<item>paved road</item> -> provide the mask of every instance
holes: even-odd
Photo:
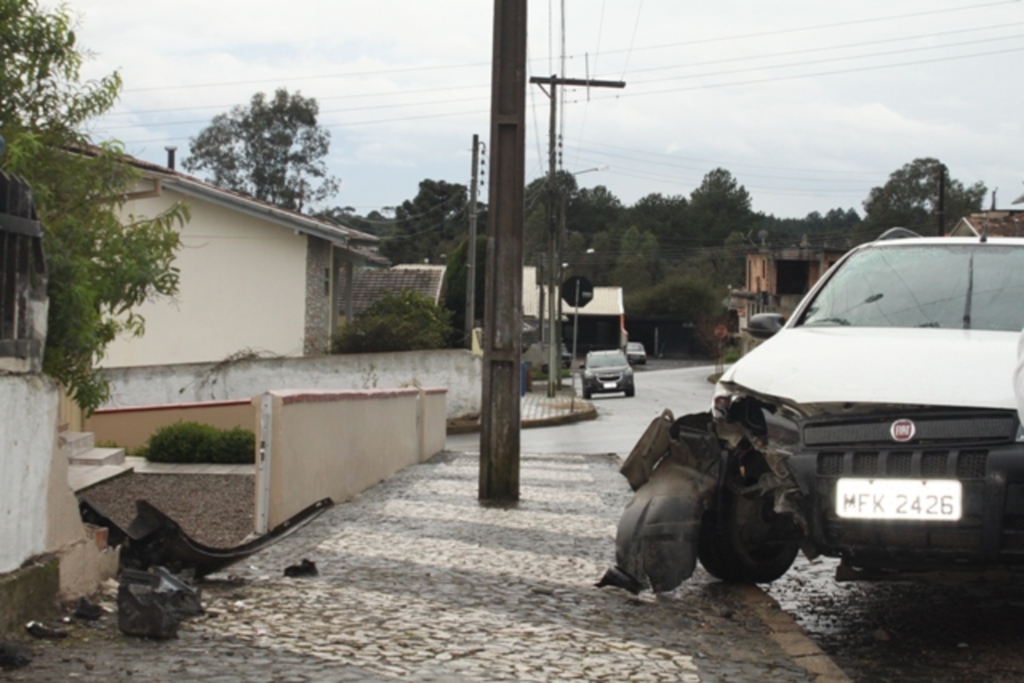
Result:
[[[27,668],[0,674],[0,681],[77,681],[96,683],[195,681],[222,683],[337,681],[433,681],[453,683],[499,681],[562,681],[722,683],[839,681],[814,675],[830,665],[760,593],[747,587],[727,587],[702,574],[672,594],[636,598],[618,589],[596,589],[594,583],[613,560],[614,527],[629,494],[612,457],[596,455],[533,455],[522,458],[522,501],[511,507],[481,506],[477,500],[478,459],[467,454],[447,454],[427,464],[410,467],[352,501],[336,506],[291,536],[232,569],[240,582],[205,585],[203,599],[208,615],[183,623],[177,640],[155,642],[121,636],[109,616],[96,626],[75,625],[70,639],[32,643],[36,660]],[[284,578],[283,569],[303,559],[315,561],[318,577]]]
[[[624,458],[629,453],[648,424],[666,408],[670,408],[677,417],[687,413],[708,410],[714,386],[706,380],[714,371],[714,367],[709,365],[658,370],[653,362],[650,368],[638,367],[635,377],[636,395],[632,398],[626,398],[621,394],[600,394],[591,399],[598,411],[597,420],[553,427],[532,428],[521,431],[521,451],[525,453],[567,453],[600,454],[615,453]],[[479,452],[479,433],[449,435],[447,442],[448,450]]]

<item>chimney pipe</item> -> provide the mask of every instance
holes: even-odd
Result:
[[[167,167],[171,170],[175,170],[175,154],[177,147],[175,146],[166,146],[165,149],[167,152]]]

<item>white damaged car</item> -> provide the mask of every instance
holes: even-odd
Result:
[[[1024,323],[1024,238],[921,238],[898,228],[878,240],[850,250],[814,287],[787,322],[774,313],[753,317],[748,331],[768,340],[727,370],[718,382],[710,412],[674,419],[669,411],[653,422],[621,469],[636,493],[621,519],[617,537],[617,563],[600,582],[633,590],[670,591],[691,575],[698,559],[708,572],[723,581],[771,582],[786,572],[799,552],[841,558],[838,578],[883,578],[930,570],[976,570],[1024,566],[1024,442],[1014,389],[1017,349]]]

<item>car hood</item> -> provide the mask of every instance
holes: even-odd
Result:
[[[1013,381],[1020,333],[970,330],[824,327],[784,329],[727,370],[720,380],[725,389],[739,389],[792,404],[892,404],[979,408],[1016,409]]]

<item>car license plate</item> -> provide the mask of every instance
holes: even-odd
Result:
[[[841,518],[927,521],[958,521],[962,515],[962,483],[956,480],[883,479],[843,478],[838,480],[836,490],[836,514]]]
[[[616,382],[604,382],[602,386],[606,389],[615,389],[616,387]]]

